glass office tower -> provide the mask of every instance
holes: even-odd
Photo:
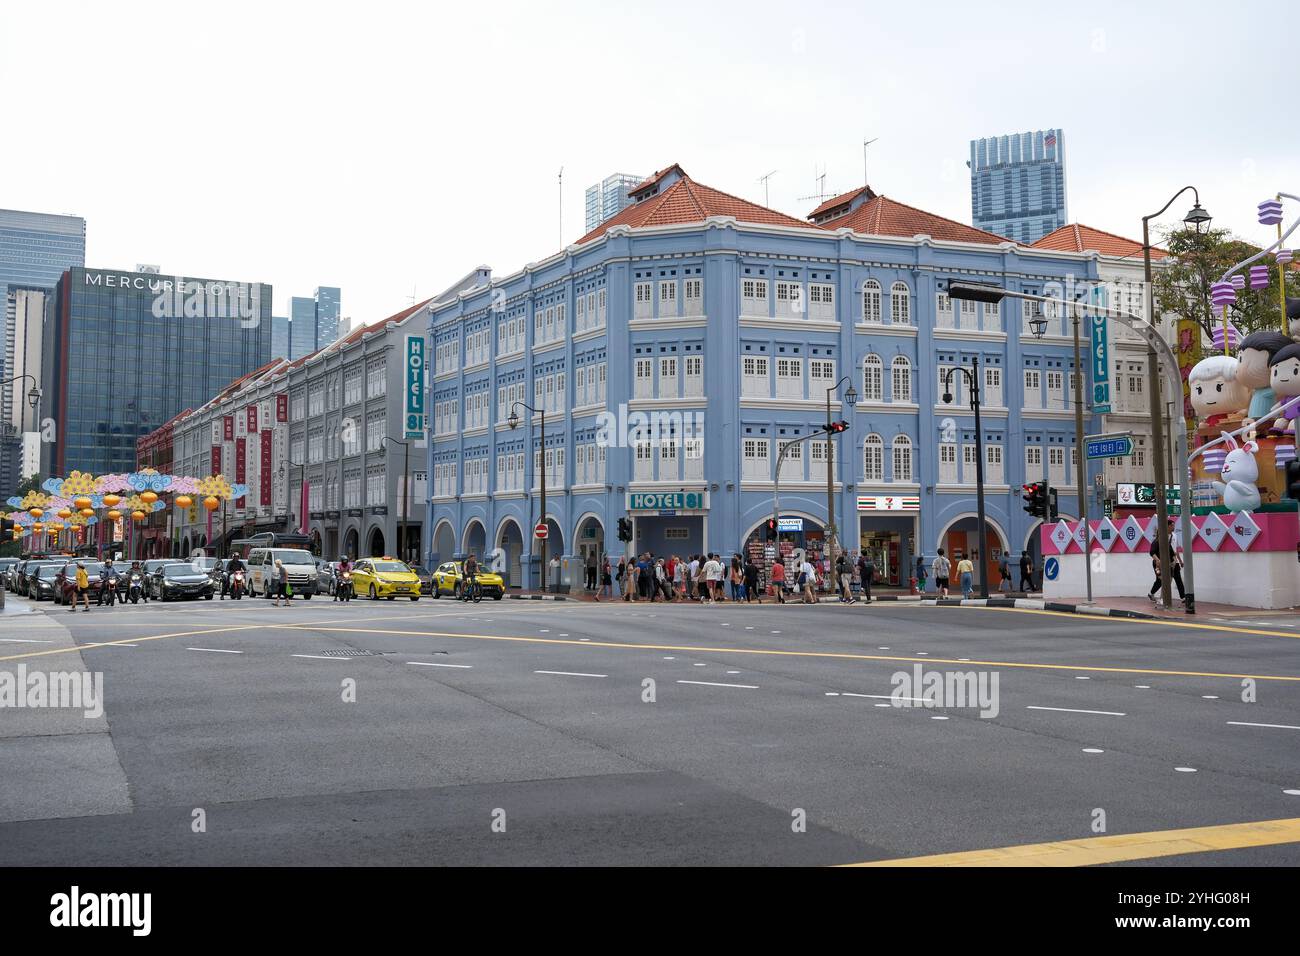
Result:
[[[1029,245],[1068,222],[1067,213],[1063,130],[1054,129],[991,137],[972,141],[969,165],[971,172],[972,222],[976,227]]]
[[[263,284],[78,268],[67,270],[59,282],[53,331],[45,337],[43,413],[55,419],[58,430],[46,470],[61,476],[73,468],[97,474],[135,470],[135,441],[187,408],[199,408],[231,381],[268,363],[272,357],[271,286]]]

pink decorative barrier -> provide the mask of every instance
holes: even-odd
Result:
[[[1193,538],[1190,549],[1196,552],[1242,553],[1294,552],[1300,539],[1300,519],[1295,512],[1243,513],[1221,515],[1216,513],[1192,516]],[[1146,553],[1155,537],[1158,519],[1154,514],[1144,520],[1132,515],[1117,524],[1108,518],[1089,521],[1090,550],[1120,553]],[[1083,522],[1062,520],[1053,525],[1044,525],[1039,529],[1043,556],[1083,553],[1084,548]],[[1174,529],[1179,533],[1181,522],[1175,518]]]

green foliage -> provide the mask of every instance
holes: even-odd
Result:
[[[1210,288],[1229,268],[1259,252],[1259,247],[1235,237],[1227,229],[1212,229],[1202,234],[1182,227],[1165,232],[1162,243],[1171,256],[1155,275],[1154,290],[1158,313],[1174,313],[1196,320],[1208,337],[1222,321],[1222,309],[1214,310],[1210,300]],[[1259,290],[1246,289],[1238,292],[1236,305],[1230,309],[1229,319],[1243,335],[1262,330],[1282,331],[1283,327],[1277,268],[1270,255],[1256,262],[1270,266],[1270,284]],[[1300,276],[1292,272],[1287,275],[1289,290],[1293,295],[1300,291]]]

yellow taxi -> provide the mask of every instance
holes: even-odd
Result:
[[[408,565],[400,560],[387,556],[380,558],[358,559],[353,568],[352,583],[356,597],[366,596],[373,600],[384,598],[391,601],[398,597],[407,597],[412,601],[418,601],[420,594],[420,580]]]
[[[459,596],[464,575],[462,562],[446,562],[439,565],[433,575],[433,598],[438,598],[445,594]],[[496,600],[501,600],[505,592],[504,580],[500,574],[484,569],[481,564],[475,579],[481,587],[483,596],[489,596]]]

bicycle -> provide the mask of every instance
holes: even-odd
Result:
[[[461,586],[460,600],[475,603],[480,603],[483,595],[482,586],[476,579],[472,579]]]

